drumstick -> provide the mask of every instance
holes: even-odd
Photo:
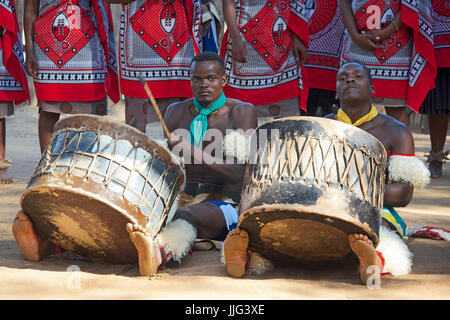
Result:
[[[155,99],[148,85],[144,79],[142,75],[139,75],[139,79],[143,86],[149,99],[152,104],[155,111],[162,125],[164,132],[169,140],[170,139],[171,135],[165,123]]]

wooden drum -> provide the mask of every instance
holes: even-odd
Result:
[[[249,161],[244,180],[244,185],[241,195],[239,227],[246,230],[250,236],[249,250],[256,251],[275,262],[296,262],[306,266],[317,267],[321,265],[342,264],[351,260],[352,253],[348,243],[348,233],[365,233],[377,246],[381,215],[385,178],[386,152],[382,144],[373,136],[359,128],[330,119],[313,117],[290,117],[268,122],[258,127],[252,138],[252,144],[256,149]]]
[[[75,115],[59,121],[56,125],[51,140],[37,166],[21,199],[22,208],[30,218],[39,233],[64,250],[70,251],[95,261],[122,264],[137,263],[137,252],[126,230],[127,222],[137,223],[153,236],[157,234],[164,223],[172,205],[185,180],[184,169],[168,150],[138,130],[124,123],[93,115]]]

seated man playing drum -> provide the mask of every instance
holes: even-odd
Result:
[[[191,71],[191,85],[194,97],[168,106],[164,119],[171,134],[168,147],[177,155],[183,152],[186,174],[186,185],[178,200],[178,207],[171,220],[162,229],[153,241],[140,226],[130,224],[126,225],[131,238],[138,251],[140,274],[145,275],[155,274],[159,265],[163,264],[170,258],[178,262],[188,252],[196,238],[223,241],[229,231],[236,227],[238,216],[235,206],[239,203],[245,169],[245,155],[235,152],[236,143],[247,143],[251,134],[257,126],[257,118],[254,105],[225,97],[223,89],[227,79],[222,58],[213,52],[203,52],[192,58]],[[226,157],[232,160],[229,165]],[[218,146],[218,140],[224,140]],[[219,147],[214,150],[214,144]],[[218,155],[223,151],[224,156]],[[213,135],[215,140],[210,141]]]
[[[388,157],[386,177],[386,184],[384,190],[384,207],[379,234],[380,242],[377,249],[367,236],[362,234],[348,234],[349,247],[359,260],[360,276],[362,283],[366,284],[374,270],[379,270],[380,274],[387,273],[397,276],[408,274],[411,270],[412,260],[412,255],[405,243],[407,239],[406,225],[392,207],[405,207],[412,199],[414,188],[421,188],[429,183],[429,173],[423,162],[414,156],[415,149],[413,137],[408,128],[400,122],[384,114],[379,114],[372,104],[372,96],[374,89],[369,72],[365,66],[357,62],[348,62],[341,66],[337,75],[336,93],[341,105],[337,113],[328,115],[327,118],[335,119],[356,126],[377,138],[385,148]],[[258,254],[247,250],[249,242],[248,231],[237,228],[228,234],[224,244],[224,256],[228,272],[232,276],[241,277],[248,273],[261,273],[272,267],[272,263]]]

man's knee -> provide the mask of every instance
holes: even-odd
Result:
[[[185,208],[180,208],[178,209],[177,209],[172,219],[172,221],[179,219],[185,220],[186,221],[192,225],[193,225],[195,229],[198,229],[198,227],[200,223],[199,219],[193,215],[191,211]]]

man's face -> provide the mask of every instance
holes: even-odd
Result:
[[[214,61],[194,61],[191,67],[191,86],[194,97],[198,99],[204,106],[209,105],[220,97],[223,91],[223,87],[226,83],[226,77],[224,74],[220,64],[218,61],[212,60]]]
[[[340,68],[338,72],[336,86],[336,93],[339,100],[345,104],[346,101],[350,102],[355,101],[366,101],[371,99],[371,94],[374,94],[374,89],[370,82],[370,81],[366,72],[361,65],[349,63]]]

